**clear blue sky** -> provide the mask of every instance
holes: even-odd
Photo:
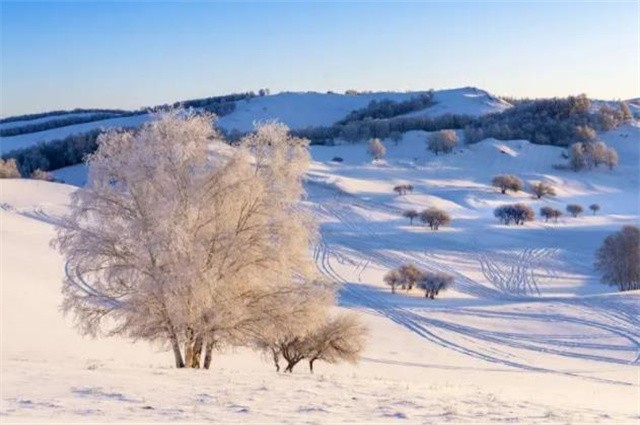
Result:
[[[640,97],[640,2],[441,2],[370,3],[232,2],[47,2],[0,2],[2,22],[1,115],[8,115],[72,107],[115,107],[132,108],[186,99],[269,87],[273,92],[289,90],[341,91],[350,88],[368,90],[407,90],[474,85],[500,95],[539,97],[584,93],[601,99]]]

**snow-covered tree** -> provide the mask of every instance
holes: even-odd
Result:
[[[396,287],[400,285],[404,282],[404,278],[398,270],[394,269],[387,272],[383,278],[385,283],[391,287],[392,294],[396,292]]]
[[[434,299],[440,292],[449,288],[453,285],[454,280],[454,276],[441,272],[424,272],[418,282],[418,288],[424,290],[426,298]]]
[[[441,152],[446,153],[450,153],[454,149],[457,144],[458,140],[456,132],[453,130],[441,130],[430,135],[427,140],[427,146],[428,150],[432,151],[437,155]]]
[[[595,267],[602,275],[602,282],[611,285],[617,286],[620,291],[624,291],[640,289],[640,227],[628,225],[623,227],[620,231],[606,237],[603,243],[596,253],[596,258]]]
[[[6,161],[0,158],[0,178],[20,178],[21,175],[18,169],[17,164],[15,159],[7,159]]]
[[[177,367],[200,367],[202,349],[206,352],[203,366],[208,367],[213,348],[225,344],[249,344],[253,335],[264,331],[264,326],[275,329],[288,323],[292,315],[304,315],[304,311],[291,310],[291,299],[314,290],[316,273],[308,249],[315,235],[315,227],[310,214],[299,201],[303,193],[302,180],[309,158],[306,140],[292,138],[284,125],[272,123],[262,125],[233,148],[223,143],[213,125],[211,116],[172,111],[159,116],[139,129],[127,131],[110,130],[100,137],[99,149],[88,158],[89,183],[72,194],[71,212],[61,223],[54,244],[67,259],[63,309],[74,316],[81,332],[89,334],[115,334],[162,343],[172,348]]]
[[[451,221],[451,216],[445,211],[441,209],[435,207],[431,207],[426,209],[420,213],[420,218],[423,223],[428,224],[431,230],[438,230],[440,226],[444,225],[448,225]]]
[[[414,209],[410,209],[403,212],[403,217],[408,218],[410,221],[411,226],[413,224],[413,220],[419,216],[419,213]]]
[[[500,189],[502,194],[505,194],[507,190],[517,192],[523,189],[523,183],[521,179],[514,175],[498,175],[493,177],[492,182],[492,186],[496,187]]]
[[[570,204],[566,206],[566,211],[571,214],[574,218],[583,213],[584,210],[582,206],[578,204]]]
[[[369,141],[368,146],[367,153],[375,160],[383,159],[386,154],[386,149],[382,143],[379,138],[374,138]]]
[[[412,264],[404,264],[397,269],[402,279],[401,281],[401,285],[403,289],[410,290],[414,287],[421,278],[424,272],[416,266]]]
[[[556,194],[555,189],[549,184],[545,182],[539,182],[531,185],[531,190],[534,195],[539,199],[545,196],[555,196]]]

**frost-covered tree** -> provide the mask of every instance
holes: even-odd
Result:
[[[17,164],[15,159],[7,159],[6,161],[0,158],[0,178],[20,178],[21,175],[18,169]]]
[[[396,292],[396,288],[404,282],[404,276],[397,270],[393,269],[386,273],[383,279],[385,283],[391,287],[392,294]]]
[[[437,155],[441,152],[444,153],[450,153],[454,149],[457,144],[458,140],[456,132],[453,130],[441,130],[430,135],[427,140],[427,149],[433,152]]]
[[[430,229],[436,231],[441,226],[450,224],[451,220],[451,216],[445,211],[441,209],[435,207],[431,207],[426,209],[420,213],[420,218],[422,222],[429,225]]]
[[[618,165],[618,156],[616,150],[612,147],[608,147],[603,141],[595,141],[590,143],[575,143],[569,147],[569,166],[575,171],[597,167],[601,164],[605,164],[611,169]]]
[[[403,217],[408,218],[410,221],[411,226],[413,224],[413,220],[419,216],[419,213],[414,209],[410,209],[403,212]]]
[[[566,211],[571,214],[574,218],[579,216],[579,215],[583,213],[584,210],[582,206],[578,204],[570,204],[566,206]]]
[[[610,147],[608,147],[604,155],[604,163],[608,166],[610,170],[614,168],[614,167],[618,165],[618,156],[617,152],[614,148]]]
[[[546,223],[550,218],[554,218],[556,223],[560,216],[562,216],[562,212],[560,210],[547,206],[540,208],[540,215],[545,218]]]
[[[590,142],[595,140],[597,135],[595,130],[588,126],[585,125],[581,126],[577,126],[574,131],[574,138],[579,142]]]
[[[518,203],[514,204],[509,204],[498,207],[494,210],[494,216],[500,220],[503,224],[510,225],[512,222],[517,225],[523,225],[527,221],[531,221],[535,219],[535,214],[532,208],[525,204]]]
[[[306,141],[291,137],[283,124],[265,123],[233,149],[221,141],[210,116],[174,111],[163,114],[135,131],[108,131],[100,137],[99,149],[88,158],[89,183],[72,194],[71,211],[61,224],[54,244],[67,259],[63,309],[73,315],[80,330],[87,334],[114,334],[162,343],[172,348],[177,367],[207,367],[213,348],[226,344],[246,344],[267,325],[275,329],[289,322],[292,315],[305,315],[292,306],[291,299],[313,290],[316,273],[308,249],[315,235],[315,227],[311,215],[300,202],[303,193],[302,180],[309,158]],[[202,349],[205,353],[205,363],[201,363]]]
[[[368,146],[367,153],[375,160],[383,159],[386,154],[386,149],[382,143],[379,138],[374,138],[369,141]]]
[[[368,329],[361,322],[355,314],[351,313],[346,313],[327,318],[321,326],[309,334],[303,341],[304,357],[308,359],[310,372],[313,373],[314,362],[318,360],[324,361],[331,364],[343,361],[354,363],[358,361],[365,346]]]
[[[603,243],[596,253],[595,269],[602,274],[602,282],[607,284],[616,286],[621,291],[640,289],[640,227],[628,225],[623,227],[620,231],[606,237]]]
[[[31,174],[30,177],[31,179],[47,181],[51,182],[54,181],[54,177],[52,173],[39,169],[35,169]]]
[[[545,182],[539,182],[531,185],[531,190],[538,200],[545,196],[555,196],[556,194],[555,189],[549,184]]]
[[[599,204],[595,203],[590,205],[589,204],[589,209],[592,211],[593,215],[596,215],[597,211],[601,210]]]
[[[400,274],[402,278],[401,283],[402,288],[407,290],[411,290],[417,283],[421,278],[424,272],[416,266],[412,264],[406,264],[401,266],[397,269]]]
[[[441,272],[424,272],[418,283],[418,288],[424,290],[426,298],[434,299],[440,292],[449,288],[453,285],[454,280],[454,276]]]
[[[505,194],[507,190],[517,192],[523,189],[523,183],[521,179],[514,175],[498,175],[493,177],[492,182],[492,186],[496,187],[500,189],[502,194]]]

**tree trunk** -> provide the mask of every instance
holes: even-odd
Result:
[[[288,361],[288,364],[284,371],[285,372],[293,373],[292,372],[294,367],[299,363],[300,359],[293,359]]]
[[[309,363],[310,373],[313,374],[314,372],[313,368],[313,364],[317,359],[318,358],[314,358],[309,361]]]
[[[186,339],[184,345],[185,360],[185,364],[188,368],[192,367],[193,362],[194,350],[194,334],[192,329],[188,328],[186,332]]]
[[[277,350],[272,348],[271,350],[272,352],[273,359],[276,369],[277,372],[280,372],[279,355],[279,354]]]
[[[205,356],[204,360],[203,367],[208,370],[210,367],[211,362],[212,358],[212,352],[214,345],[214,341],[212,340],[208,340],[205,346]]]
[[[173,351],[175,360],[176,368],[184,368],[185,366],[180,349],[179,342],[173,328],[169,327],[168,330],[170,342],[172,346]]]
[[[201,358],[203,346],[203,337],[199,334],[195,339],[194,345],[194,349],[192,359],[192,363],[190,367],[195,368],[200,368],[201,362]]]

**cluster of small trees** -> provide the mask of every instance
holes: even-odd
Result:
[[[492,178],[492,185],[500,189],[502,194],[504,194],[508,191],[518,192],[523,189],[523,183],[521,179],[514,175],[498,175]]]
[[[396,292],[396,288],[399,287],[404,290],[409,291],[415,287],[425,291],[425,297],[433,299],[442,291],[451,287],[454,282],[454,277],[446,273],[425,271],[421,270],[413,264],[408,264],[398,267],[400,268],[390,270],[383,278],[384,282],[391,287],[392,294]]]
[[[528,221],[533,221],[535,217],[535,213],[531,207],[522,203],[517,203],[513,204],[509,204],[498,207],[494,210],[494,216],[500,220],[503,224],[508,225],[512,223],[512,222],[517,225],[522,225]]]
[[[135,131],[111,130],[100,136],[98,150],[88,158],[89,184],[73,193],[69,215],[60,222],[54,245],[65,256],[67,272],[63,289],[63,310],[73,315],[80,332],[93,335],[104,333],[157,342],[172,348],[176,367],[210,368],[213,350],[228,346],[266,347],[291,362],[287,366],[291,371],[298,357],[282,340],[305,340],[304,359],[335,361],[356,359],[363,345],[364,329],[355,319],[329,315],[335,299],[331,290],[317,281],[317,271],[308,249],[315,235],[313,216],[301,202],[303,176],[309,163],[308,142],[291,136],[284,125],[271,123],[259,127],[231,150],[221,141],[210,116],[176,111],[164,114]]]
[[[540,215],[545,218],[546,223],[551,218],[555,219],[555,222],[557,222],[558,218],[562,216],[562,211],[559,210],[548,206],[541,207],[540,214]]]
[[[615,149],[607,146],[603,141],[592,141],[590,142],[578,142],[571,145],[569,149],[569,165],[572,170],[577,171],[584,169],[590,169],[603,164],[612,169],[618,164],[618,156]]]
[[[0,137],[8,137],[42,131],[56,128],[108,119],[113,118],[126,117],[146,113],[143,111],[136,111],[132,112],[127,112],[115,113],[111,112],[105,113],[97,113],[90,115],[68,116],[63,116],[59,118],[53,118],[44,122],[32,123],[26,123],[22,125],[8,128],[0,129]]]
[[[431,230],[437,231],[440,226],[445,226],[451,223],[452,220],[450,215],[445,211],[436,207],[430,207],[420,212],[414,209],[405,210],[402,215],[410,220],[410,224],[412,225],[414,219],[419,217],[424,224],[429,226]]]
[[[441,152],[444,153],[451,153],[457,144],[458,140],[456,132],[453,130],[441,130],[430,135],[427,139],[427,149],[433,152],[437,155]]]
[[[21,176],[16,163],[15,159],[10,159],[6,160],[0,159],[0,178],[6,179],[7,178],[20,178]]]
[[[558,218],[562,216],[562,212],[560,210],[553,208],[549,206],[545,206],[540,209],[540,215],[546,219],[547,223],[550,218],[554,218],[557,223]],[[584,212],[584,208],[578,204],[570,204],[566,206],[566,210],[573,218],[577,217]],[[589,208],[594,216],[600,209],[600,205],[594,203],[594,204],[589,205]]]
[[[604,283],[615,286],[621,291],[626,291],[640,289],[640,228],[637,226],[628,225],[623,227],[620,231],[606,237],[596,254],[595,269],[601,273],[602,281]]]
[[[568,146],[580,138],[582,133],[598,130],[609,130],[616,127],[632,118],[629,108],[624,102],[620,102],[617,109],[605,105],[596,113],[591,112],[591,101],[584,95],[562,98],[527,100],[518,102],[512,107],[500,113],[490,114],[479,117],[465,127],[465,139],[467,143],[474,143],[490,137],[503,140],[525,139],[537,144]]]
[[[407,193],[413,192],[414,187],[410,184],[402,184],[394,186],[393,191],[397,193],[397,194],[401,196],[406,194]]]

